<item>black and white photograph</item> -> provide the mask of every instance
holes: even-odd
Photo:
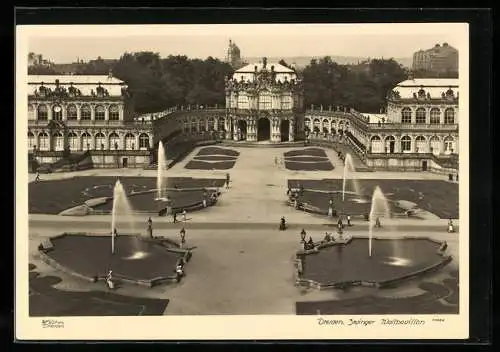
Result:
[[[18,337],[87,339],[360,338],[464,338],[468,336],[468,27],[462,23],[329,24],[88,25],[41,25],[16,27],[16,286]]]

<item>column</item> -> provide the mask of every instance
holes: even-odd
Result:
[[[218,127],[219,119],[218,117],[214,117],[214,130],[217,131],[218,131]]]
[[[76,104],[77,114],[77,120],[80,121],[81,119],[81,104]]]
[[[107,105],[104,105],[105,111],[105,121],[108,121],[109,119],[109,104],[105,104]]]
[[[140,148],[139,140],[140,132],[136,134],[135,137],[135,149],[137,150],[141,149]]]
[[[90,106],[91,112],[91,121],[95,121],[95,105],[91,104]]]
[[[294,133],[295,122],[294,119],[290,119],[289,122],[289,141],[292,142],[294,141],[295,134]]]
[[[62,120],[65,121],[67,120],[67,104],[62,104],[61,109],[62,109],[61,114],[62,116]]]
[[[34,112],[33,110],[34,120],[37,121],[38,119],[38,105],[40,104],[33,104],[33,106]],[[37,143],[37,147],[39,146],[38,142],[35,143]]]
[[[48,105],[48,109],[47,114],[48,121],[52,120],[53,116],[52,118],[52,106],[50,105]]]

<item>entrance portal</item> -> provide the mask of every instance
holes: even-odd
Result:
[[[260,118],[258,121],[258,127],[257,140],[260,141],[269,140],[270,138],[270,120],[267,118]]]
[[[280,128],[281,134],[281,142],[285,142],[289,141],[290,125],[290,121],[288,120],[283,120],[282,119]]]
[[[247,131],[247,122],[244,120],[240,120],[237,122],[238,134],[238,140],[244,140],[246,139]]]
[[[422,161],[422,171],[427,171],[427,161]]]
[[[127,168],[128,166],[128,158],[123,158],[122,161],[123,168]]]

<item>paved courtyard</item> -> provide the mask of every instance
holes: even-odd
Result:
[[[387,225],[378,231],[378,237],[398,237],[403,235],[424,236],[447,241],[454,260],[440,272],[400,288],[379,291],[362,288],[345,291],[323,291],[295,287],[294,264],[295,253],[299,248],[299,232],[303,228],[315,239],[321,239],[326,231],[332,231],[333,222],[326,217],[298,211],[285,204],[288,180],[297,179],[304,180],[333,179],[340,180],[342,176],[342,164],[333,150],[324,150],[334,169],[330,171],[292,171],[285,168],[282,161],[285,148],[237,148],[240,153],[233,168],[229,170],[203,170],[185,169],[186,165],[199,153],[199,149],[193,151],[186,159],[167,171],[167,177],[181,177],[215,179],[224,179],[227,171],[231,176],[230,190],[220,189],[223,193],[215,207],[191,214],[187,223],[172,224],[170,219],[163,217],[152,217],[156,234],[178,239],[180,227],[186,227],[187,245],[194,247],[192,259],[186,267],[186,277],[177,285],[160,286],[149,289],[132,286],[122,286],[115,294],[139,300],[147,298],[165,300],[163,314],[175,315],[204,314],[316,314],[317,310],[337,310],[341,307],[353,306],[353,300],[371,296],[388,299],[374,306],[383,314],[392,299],[438,292],[421,300],[427,307],[432,300],[432,309],[445,312],[454,301],[437,288],[433,291],[426,282],[453,285],[449,280],[457,270],[459,233],[446,234],[447,219],[420,220],[406,219],[388,220]],[[34,264],[39,277],[54,276],[60,278],[49,285],[52,289],[75,292],[107,292],[102,283],[89,284],[60,272],[41,261],[36,248],[43,239],[67,231],[90,231],[104,234],[108,232],[111,220],[110,216],[63,217],[45,214],[30,214],[30,262]],[[91,170],[75,173],[42,175],[43,180],[69,179],[74,176],[126,177],[156,177],[155,170],[110,170]],[[377,179],[392,184],[389,180],[446,181],[444,176],[427,173],[360,172],[355,175],[360,182]],[[358,221],[349,232],[366,236],[367,223]],[[280,216],[285,216],[291,227],[286,231],[277,231]],[[144,216],[137,215],[130,217],[142,225],[146,222]],[[124,315],[138,315],[138,310],[124,308]],[[319,302],[337,302],[316,307]],[[106,315],[104,308],[95,315]],[[72,308],[77,316],[81,308]],[[415,299],[414,306],[418,306],[420,301]],[[145,305],[131,301],[131,305]]]

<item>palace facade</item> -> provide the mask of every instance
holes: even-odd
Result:
[[[141,167],[149,163],[149,151],[153,142],[152,123],[134,121],[134,111],[132,101],[124,82],[110,75],[62,75],[58,76],[42,75],[28,75],[28,149],[31,157],[41,164],[50,164],[71,156],[75,159],[84,153],[96,167]]]
[[[312,138],[325,137],[329,135],[344,135],[362,160],[372,169],[423,170],[432,169],[436,171],[443,165],[450,168],[458,162],[459,128],[458,122],[459,116],[459,92],[458,79],[410,79],[397,84],[388,94],[386,114],[364,114],[348,108],[313,109],[306,112],[305,124],[307,130],[311,131]]]
[[[294,70],[277,63],[268,63],[265,57],[261,63],[247,65],[235,71],[233,75],[226,80],[226,130],[228,134],[225,138],[231,138],[235,140],[280,142],[293,141],[304,134],[303,93],[303,87]]]

